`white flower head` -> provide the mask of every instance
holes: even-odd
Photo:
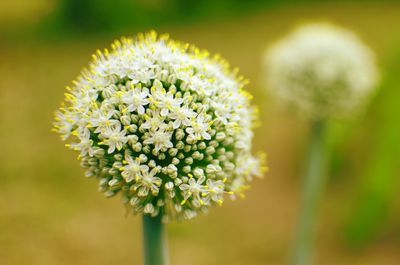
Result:
[[[319,23],[305,25],[298,28],[285,38],[276,43],[266,51],[264,57],[265,79],[270,93],[282,103],[294,107],[306,116],[316,119],[323,119],[331,117],[338,118],[347,117],[360,111],[370,97],[378,80],[378,76],[373,53],[357,36],[350,31],[329,24]]]
[[[170,40],[166,35],[157,37],[154,31],[133,39],[124,38],[112,44],[112,51],[97,52],[88,70],[84,70],[66,95],[65,101],[57,112],[54,127],[64,140],[74,139],[68,146],[78,151],[82,166],[86,169],[86,176],[99,178],[100,191],[109,197],[120,193],[128,209],[134,214],[139,213],[154,216],[161,214],[168,220],[190,219],[214,205],[221,205],[226,194],[234,197],[248,187],[254,175],[262,176],[263,158],[251,155],[252,128],[256,113],[250,103],[251,96],[243,89],[246,82],[229,69],[228,64],[218,57],[209,57],[208,53],[195,47]]]

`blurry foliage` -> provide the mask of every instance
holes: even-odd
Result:
[[[96,32],[109,29],[117,29],[118,27],[135,26],[139,27],[193,20],[203,19],[207,17],[221,17],[232,15],[240,15],[246,12],[258,10],[261,6],[265,8],[290,4],[316,3],[321,1],[315,0],[289,0],[285,1],[273,0],[200,0],[196,1],[186,0],[115,0],[111,1],[95,0],[58,0],[57,12],[53,18],[59,21],[56,25],[81,31],[87,30]],[[374,0],[367,1],[357,0],[352,2],[373,2]],[[326,2],[341,2],[340,0]]]
[[[34,0],[30,2],[31,9],[43,2],[42,13],[37,21],[33,18],[22,27],[24,19],[13,21],[6,27],[0,24],[0,30],[12,36],[19,32],[25,37],[30,34],[35,38],[44,36],[67,37],[76,36],[80,37],[89,34],[121,34],[126,30],[142,30],[162,26],[183,24],[200,21],[225,19],[229,17],[237,17],[267,9],[277,7],[308,4],[322,2],[318,0],[289,0],[285,1],[273,0],[200,0],[196,1],[188,0],[66,0]],[[380,2],[377,0],[354,0],[351,2]],[[323,3],[347,2],[344,0],[332,0]],[[23,2],[19,4],[18,10],[27,5]],[[1,4],[0,7],[7,9],[8,5]],[[389,2],[396,0],[385,0]]]
[[[399,88],[400,82],[400,77],[398,73],[400,66],[400,49],[395,56],[390,57],[391,61],[386,64],[384,77],[380,92],[377,98],[375,116],[369,122],[373,127],[374,146],[366,161],[364,171],[360,177],[361,185],[361,190],[357,201],[353,208],[353,212],[346,229],[346,238],[348,243],[356,247],[361,247],[375,238],[385,223],[391,203],[396,190],[399,186],[400,180],[398,179],[400,155],[400,110],[399,106],[400,92]]]
[[[264,8],[291,3],[317,2],[314,0],[301,0],[303,1],[290,0],[283,3],[278,0],[202,0],[198,1],[182,0],[116,0],[110,1],[88,0],[58,0],[57,9],[47,21],[45,29],[52,33],[65,32],[66,30],[70,33],[96,33],[110,31],[117,31],[127,27],[133,27],[137,28],[152,27],[160,25],[180,23],[190,21],[204,20],[204,18],[215,18],[226,17],[232,15],[242,15],[250,11],[254,11],[262,7]]]
[[[207,0],[199,1],[194,1],[174,0],[170,1],[164,0],[152,0],[148,1],[142,0],[131,1],[127,0],[100,1],[96,0],[59,0],[57,10],[48,21],[47,29],[55,32],[69,30],[67,31],[76,33],[101,32],[120,29],[122,27],[134,26],[132,27],[144,27],[169,22],[171,23],[184,20],[189,17],[195,17],[197,12],[205,6],[211,6],[211,1]],[[213,9],[221,5],[217,3],[222,3],[227,1],[216,1],[217,5],[213,5]]]
[[[162,14],[167,14],[171,11],[163,5],[155,5],[151,3],[154,1],[137,1],[117,0],[109,1],[87,0],[59,0],[59,4],[56,11],[50,21],[55,23],[55,30],[67,30],[86,33],[87,32],[100,32],[115,29],[120,26],[125,25],[136,25],[139,23],[145,25],[152,21],[155,23],[159,23],[162,19]]]

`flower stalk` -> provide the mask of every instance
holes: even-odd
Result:
[[[315,121],[312,127],[310,148],[306,171],[304,177],[304,183],[300,213],[295,241],[293,260],[292,265],[308,265],[312,264],[312,251],[315,234],[316,221],[318,212],[318,206],[324,190],[326,179],[326,153],[324,149],[324,141],[325,123],[322,121]]]
[[[162,215],[160,214],[155,217],[153,217],[146,215],[143,216],[143,235],[144,257],[144,265],[169,265],[168,251],[165,227],[162,221]]]

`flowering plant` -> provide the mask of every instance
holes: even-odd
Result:
[[[133,213],[141,213],[154,217],[161,215],[164,221],[190,219],[214,205],[222,205],[225,193],[233,197],[241,195],[255,176],[262,176],[262,155],[256,157],[251,154],[252,128],[258,112],[250,103],[251,96],[243,88],[247,81],[229,69],[228,64],[218,56],[210,57],[208,53],[193,46],[170,40],[167,35],[157,36],[154,31],[134,39],[123,38],[114,42],[111,50],[97,51],[89,68],[84,70],[65,95],[65,99],[56,115],[54,127],[64,140],[73,139],[67,146],[79,152],[80,163],[86,170],[86,176],[99,178],[99,190],[109,197],[121,193],[124,202]]]
[[[311,121],[310,149],[305,168],[303,194],[293,255],[293,264],[297,265],[306,264],[311,264],[311,253],[313,234],[313,230],[316,225],[317,206],[322,195],[327,175],[328,161],[325,148],[325,136],[328,122],[330,118],[349,118],[360,112],[374,91],[378,78],[373,52],[351,31],[322,23],[301,26],[288,36],[277,42],[265,52],[263,60],[266,73],[266,83],[270,93],[282,104],[292,107]]]

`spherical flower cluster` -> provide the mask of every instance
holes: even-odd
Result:
[[[133,213],[141,213],[155,216],[162,214],[164,221],[190,219],[214,205],[221,205],[226,194],[233,198],[241,195],[255,176],[262,176],[264,168],[261,155],[256,157],[251,154],[252,129],[256,113],[255,108],[250,105],[250,95],[242,89],[246,82],[243,78],[237,76],[235,71],[230,71],[227,63],[217,56],[210,58],[208,53],[195,47],[170,40],[167,35],[157,37],[156,33],[152,32],[134,39],[124,38],[112,44],[112,51],[97,52],[89,68],[83,71],[65,97],[65,101],[56,113],[55,130],[65,139],[74,138],[67,146],[79,152],[79,157],[88,177],[99,178],[99,188],[107,197],[122,193],[123,201]]]
[[[327,24],[309,24],[299,28],[287,37],[275,44],[266,51],[264,58],[264,67],[266,71],[265,79],[269,90],[280,102],[295,108],[306,116],[317,119],[323,119],[331,117],[341,118],[358,111],[367,101],[372,92],[378,78],[373,52],[367,47],[350,31]]]

